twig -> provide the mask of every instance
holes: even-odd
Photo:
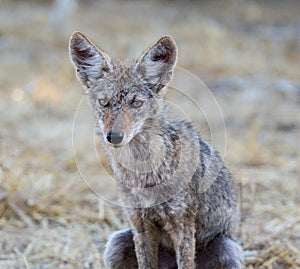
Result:
[[[260,267],[261,268],[263,268],[267,267],[272,266],[273,263],[285,256],[290,252],[288,250],[284,250],[286,251],[283,251],[279,253],[275,256],[272,258],[264,262]]]
[[[24,262],[26,267],[26,269],[30,269],[29,266],[27,259],[25,255],[23,255]]]
[[[35,225],[33,221],[32,221],[30,217],[28,217],[26,213],[16,204],[12,201],[8,200],[8,204],[9,206],[21,219],[23,221],[30,227],[34,227]]]

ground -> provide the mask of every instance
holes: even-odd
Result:
[[[232,173],[240,202],[241,222],[238,233],[245,251],[247,268],[300,268],[300,156],[299,151],[300,129],[300,38],[299,1],[127,1],[61,1],[61,5],[53,6],[52,1],[17,1],[1,0],[0,5],[0,125],[0,268],[103,268],[102,257],[105,242],[112,231],[129,227],[121,208],[110,202],[117,198],[114,184],[105,158],[98,144],[90,150],[94,142],[92,116],[82,100],[82,93],[68,58],[68,38],[75,29],[85,33],[109,54],[121,59],[136,57],[149,45],[165,33],[174,36],[179,46],[179,59],[178,66],[193,73],[207,85],[210,91],[199,82],[186,81],[181,85],[195,88],[194,93],[209,122],[192,109],[188,100],[171,91],[169,97],[172,102],[181,105],[187,114],[196,121],[205,138],[210,141],[212,137],[208,127],[215,135],[215,144]],[[182,74],[178,73],[175,86],[182,82]],[[216,109],[216,101],[225,120]],[[79,112],[74,116],[80,102]]]

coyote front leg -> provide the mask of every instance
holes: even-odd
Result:
[[[156,229],[150,224],[145,223],[141,222],[137,225],[133,225],[133,233],[134,237],[135,249],[139,269],[158,269],[158,248],[159,242],[158,233]]]
[[[173,232],[172,236],[174,247],[176,254],[178,269],[194,268],[195,250],[195,228],[194,224],[190,223],[186,224],[184,224],[179,228],[174,231]]]

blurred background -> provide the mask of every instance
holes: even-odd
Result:
[[[102,261],[103,249],[108,236],[113,230],[129,227],[121,208],[106,203],[95,195],[81,178],[76,165],[72,144],[72,132],[74,115],[83,95],[68,56],[68,38],[74,30],[82,31],[109,54],[116,58],[126,59],[138,56],[162,35],[169,34],[176,39],[179,50],[179,66],[192,72],[206,84],[216,99],[223,114],[226,126],[226,152],[219,148],[233,174],[240,204],[241,221],[239,236],[245,250],[247,268],[300,268],[300,156],[299,151],[300,127],[300,1],[248,1],[244,0],[206,1],[152,1],[114,0],[110,1],[82,0],[27,0],[0,0],[0,227],[0,268],[104,268]],[[112,198],[116,198],[116,192],[110,185],[111,180],[105,157],[100,154],[98,162],[88,149],[84,130],[91,128],[87,122],[93,118],[87,107],[82,104],[80,118],[76,124],[81,136],[76,138],[76,160],[80,162],[80,168],[92,175],[89,179],[89,183]],[[205,101],[205,93],[200,88],[197,96]]]

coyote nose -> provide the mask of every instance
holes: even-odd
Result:
[[[107,140],[112,144],[116,145],[121,143],[123,139],[123,133],[121,132],[109,131],[107,135]]]

